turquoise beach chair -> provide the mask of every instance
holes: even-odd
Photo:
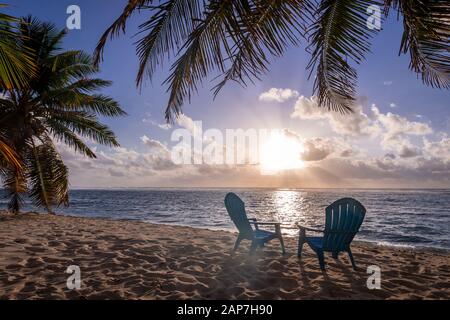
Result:
[[[303,244],[307,243],[317,255],[321,269],[325,270],[324,252],[331,252],[333,257],[337,260],[339,252],[343,251],[348,253],[354,270],[356,266],[350,247],[350,245],[354,237],[359,230],[365,216],[366,210],[360,202],[351,198],[344,198],[334,202],[325,209],[326,214],[325,229],[321,230],[307,228],[297,224],[299,230],[298,257],[301,257]],[[320,232],[324,233],[323,237],[306,237],[306,231]]]
[[[228,193],[225,198],[225,205],[229,215],[239,231],[239,234],[234,246],[233,251],[237,249],[242,240],[246,239],[251,241],[250,253],[252,253],[259,247],[264,247],[264,244],[273,239],[277,238],[280,242],[283,254],[285,254],[285,249],[280,227],[280,223],[274,222],[259,222],[254,218],[247,218],[244,202],[234,193]],[[259,229],[259,225],[273,225],[275,228],[275,232],[267,231]],[[255,225],[253,230],[251,224]]]

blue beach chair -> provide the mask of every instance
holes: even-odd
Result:
[[[274,222],[259,222],[254,218],[247,218],[244,202],[234,193],[228,193],[225,198],[225,205],[229,215],[239,231],[239,234],[234,246],[233,251],[237,249],[242,240],[246,239],[251,241],[250,253],[252,253],[259,247],[264,247],[264,244],[273,239],[277,238],[280,242],[283,254],[285,254],[285,249],[280,227],[280,223]],[[259,225],[273,225],[275,228],[275,232],[267,231],[259,229]],[[252,224],[254,225],[254,229],[252,228]]]
[[[303,244],[307,243],[317,255],[321,269],[325,270],[324,252],[331,252],[333,257],[337,260],[339,252],[343,251],[348,253],[354,270],[356,266],[350,247],[350,245],[354,237],[359,230],[365,216],[366,210],[360,202],[351,198],[344,198],[334,202],[325,209],[326,214],[325,229],[320,230],[304,227],[297,224],[299,230],[298,257],[301,257]],[[310,237],[306,236],[306,231],[320,232],[324,235],[321,237]]]

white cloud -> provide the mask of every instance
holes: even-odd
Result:
[[[381,113],[377,107],[374,104],[371,109],[374,115],[376,120],[382,124],[387,131],[388,136],[389,135],[405,134],[410,135],[424,135],[431,134],[433,131],[429,124],[422,122],[410,121],[406,118],[396,114],[389,112],[385,114]]]
[[[440,140],[436,141],[430,141],[426,138],[425,137],[423,141],[424,145],[424,155],[428,158],[434,158],[441,159],[445,162],[450,162],[450,139],[447,134],[442,134]]]
[[[383,82],[383,85],[388,86],[392,85],[393,83],[393,81],[387,80]]]
[[[297,98],[299,95],[298,91],[290,89],[272,88],[267,91],[263,93],[259,96],[259,100],[261,101],[270,102],[284,102],[294,98]]]
[[[315,96],[308,98],[300,96],[296,102],[291,117],[306,120],[327,120],[331,126],[332,130],[339,134],[352,136],[369,135],[373,135],[379,133],[379,125],[371,120],[368,115],[363,112],[361,105],[355,105],[353,113],[346,114],[344,115],[340,113],[329,111],[325,108],[319,107],[317,98]]]
[[[172,128],[172,126],[171,125],[167,123],[162,123],[164,124],[158,124],[157,126],[160,128],[164,130],[168,130]]]
[[[393,102],[392,102],[388,105],[392,108],[396,108],[398,106]]]
[[[450,139],[447,134],[434,133],[431,125],[416,118],[412,121],[405,117],[391,112],[384,113],[375,105],[365,109],[360,102],[352,114],[342,115],[319,108],[315,97],[307,98],[301,96],[296,100],[291,118],[328,124],[334,133],[327,136],[303,137],[294,130],[285,129],[284,133],[297,139],[303,146],[303,150],[299,155],[305,164],[305,168],[283,172],[274,176],[261,176],[259,167],[254,165],[175,165],[170,159],[170,148],[167,144],[146,135],[140,138],[141,143],[147,147],[140,151],[127,148],[117,148],[100,151],[93,145],[99,158],[90,159],[74,154],[65,146],[58,145],[66,162],[70,169],[72,186],[116,187],[131,186],[253,186],[316,187],[404,187],[413,185],[419,187],[441,187],[450,184]],[[192,132],[197,131],[198,125],[189,116],[180,115],[176,124]]]
[[[157,140],[151,139],[145,135],[140,138],[141,140],[145,145],[158,152],[168,153],[170,152],[166,146],[164,144]]]
[[[176,121],[179,126],[184,128],[188,130],[191,134],[198,133],[201,131],[200,129],[193,119],[188,116],[184,114],[180,114],[177,118]]]

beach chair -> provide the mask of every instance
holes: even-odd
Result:
[[[356,266],[350,247],[351,242],[358,231],[362,223],[365,216],[366,210],[360,202],[351,198],[344,198],[336,201],[330,205],[325,209],[326,217],[325,226],[324,230],[308,228],[297,224],[299,229],[298,252],[298,257],[301,257],[303,244],[307,243],[317,255],[321,269],[325,270],[324,252],[331,252],[333,257],[337,260],[339,252],[347,252],[354,270]],[[323,233],[323,237],[312,237],[306,236],[306,231],[319,232]]]
[[[259,247],[264,247],[264,244],[273,239],[279,239],[281,245],[282,253],[285,254],[285,249],[280,227],[280,223],[274,222],[260,222],[253,218],[247,218],[244,202],[234,193],[228,193],[225,198],[225,206],[228,212],[228,213],[239,232],[237,239],[234,246],[233,251],[237,249],[242,240],[246,239],[251,241],[250,253],[252,253]],[[262,230],[258,227],[263,225],[271,225],[275,227],[275,232]],[[253,225],[254,229],[250,226]]]

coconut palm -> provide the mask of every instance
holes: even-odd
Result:
[[[143,81],[152,77],[156,67],[172,57],[176,57],[165,83],[169,85],[170,94],[166,112],[166,120],[172,120],[172,116],[180,114],[182,104],[191,97],[203,80],[213,72],[218,73],[219,81],[213,89],[216,95],[228,81],[233,80],[245,85],[249,81],[257,79],[268,70],[270,56],[280,57],[289,45],[297,45],[304,40],[311,55],[309,66],[310,76],[314,76],[314,92],[318,97],[319,105],[332,110],[343,112],[351,111],[352,103],[355,99],[357,74],[351,63],[360,64],[370,49],[370,39],[378,31],[367,27],[367,9],[372,5],[379,5],[386,17],[393,9],[403,21],[403,35],[400,46],[400,54],[410,53],[410,69],[419,75],[425,84],[440,88],[450,88],[450,47],[449,43],[450,29],[450,2],[445,0],[251,0],[210,0],[206,1],[184,0],[129,0],[122,13],[105,32],[99,42],[95,52],[95,63],[100,62],[107,39],[115,37],[125,30],[127,20],[136,12],[149,12],[149,18],[138,27],[141,37],[137,42],[137,53],[140,63],[135,83],[140,87]]]
[[[109,117],[118,116],[125,114],[116,101],[109,97],[95,92],[99,89],[110,85],[111,82],[91,77],[98,71],[93,65],[91,57],[81,51],[61,51],[61,44],[66,31],[57,31],[54,25],[40,22],[29,17],[23,19],[17,31],[22,39],[21,47],[30,48],[35,52],[34,62],[37,67],[36,75],[28,79],[25,88],[11,88],[3,91],[3,95],[0,99],[0,135],[6,139],[19,155],[23,162],[23,173],[10,166],[2,170],[4,186],[10,197],[9,209],[15,212],[19,211],[23,197],[27,192],[35,205],[45,207],[50,213],[53,206],[68,205],[68,171],[57,150],[58,143],[67,145],[77,152],[94,159],[96,155],[83,140],[83,137],[107,146],[115,146],[119,145],[113,132],[105,125],[99,122],[98,115]]]

